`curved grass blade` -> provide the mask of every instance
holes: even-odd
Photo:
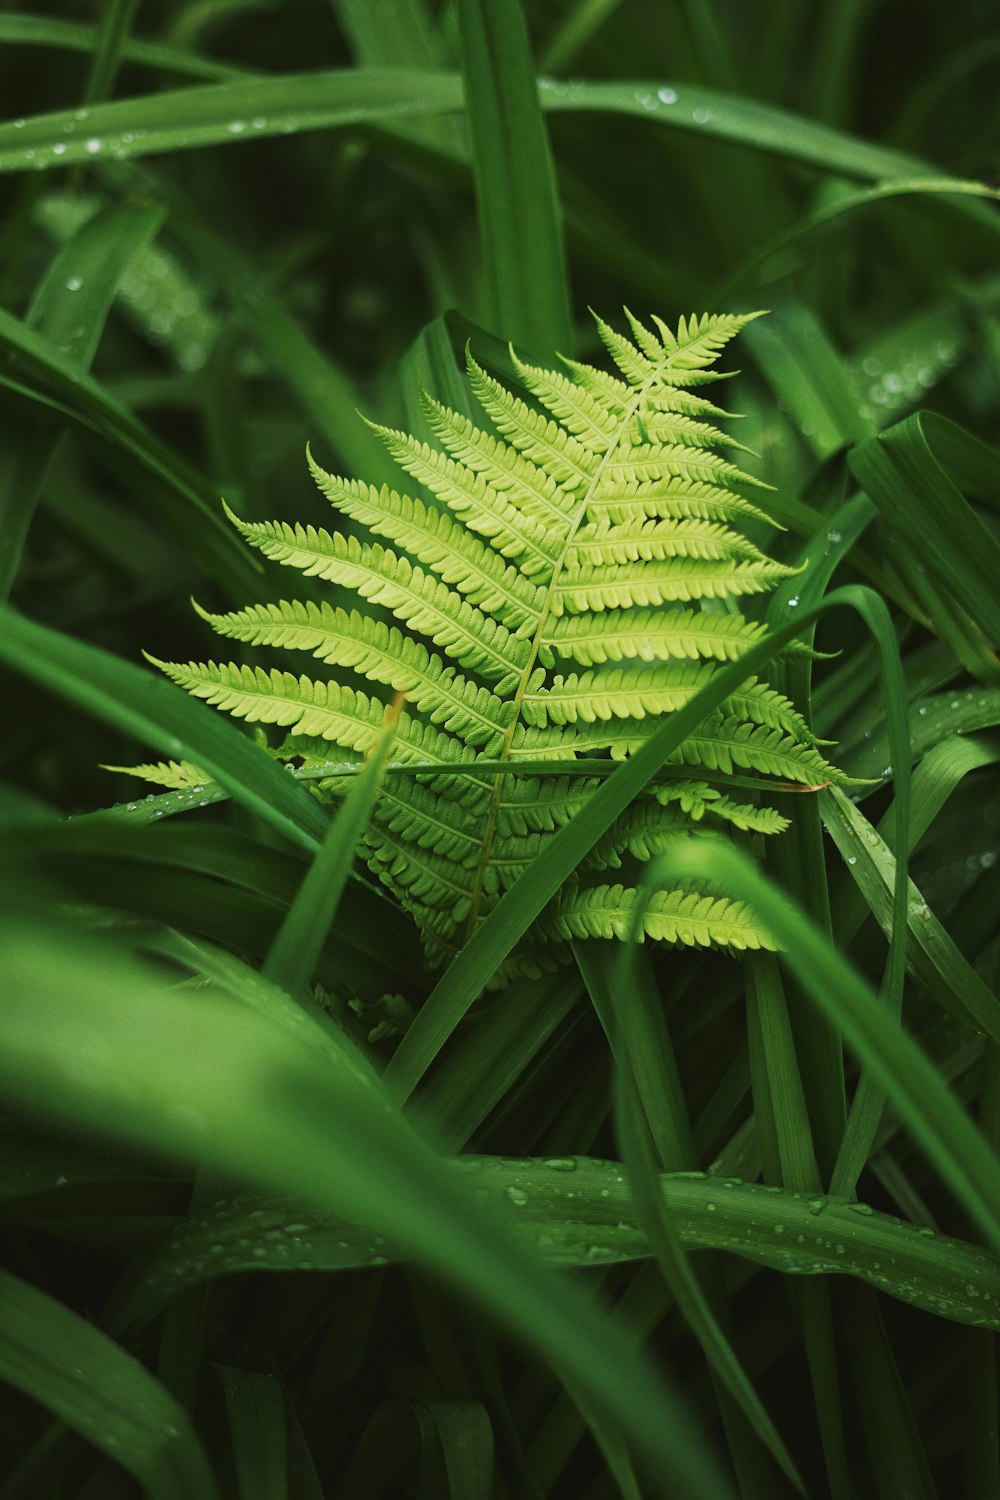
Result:
[[[0,384],[42,404],[53,406],[109,438],[116,448],[123,447],[162,481],[182,502],[177,529],[189,547],[203,556],[215,573],[236,589],[254,588],[260,569],[252,564],[219,510],[216,494],[174,456],[95,379],[75,360],[69,358],[29,326],[0,307],[0,346],[12,353],[57,396],[56,403],[45,393],[38,393],[2,375]]]
[[[134,1474],[152,1500],[217,1500],[218,1493],[208,1462],[185,1411],[146,1369],[96,1327],[37,1288],[6,1271],[0,1269],[0,1374],[6,1382],[30,1395],[105,1454]]]
[[[720,302],[732,294],[733,289],[751,281],[758,286],[769,278],[754,275],[775,255],[820,229],[848,215],[893,198],[928,195],[982,198],[1000,201],[1000,191],[984,183],[951,177],[920,177],[880,183],[871,188],[847,193],[819,206],[797,222],[775,234],[751,253],[726,279],[715,295]]]
[[[856,450],[850,457],[851,470],[877,507],[896,538],[909,549],[914,535],[920,536],[920,564],[952,599],[960,601],[995,651],[1000,645],[1000,604],[995,583],[1000,575],[1000,543],[972,510],[940,460],[938,450],[938,423],[931,413],[915,413]],[[954,432],[947,433],[954,443]]]
[[[150,204],[124,200],[110,205],[81,229],[54,257],[34,297],[28,321],[57,350],[87,369],[93,358],[121,278],[154,237],[163,220],[163,211]],[[41,489],[45,482],[58,439],[52,414],[39,408],[13,426],[4,445],[3,470],[0,474],[0,601],[8,598]]]
[[[454,74],[379,69],[331,71],[278,77],[248,77],[93,105],[83,123],[69,110],[36,116],[17,126],[9,122],[0,125],[0,172],[16,172],[66,166],[108,158],[119,160],[303,131],[391,121],[400,117],[454,113],[462,109],[461,79]]]
[[[661,1173],[658,1180],[666,1209],[685,1250],[722,1250],[793,1277],[848,1275],[911,1305],[957,1322],[1000,1329],[1000,1258],[979,1246],[935,1233],[846,1198],[777,1188],[699,1172]],[[312,1269],[333,1271],[384,1264],[401,1254],[390,1242],[368,1230],[271,1199],[223,1199],[181,1220],[129,1289],[116,1296],[107,1324],[117,1335],[146,1323],[178,1290],[219,1274],[294,1271],[307,1262]],[[621,1164],[583,1157],[509,1159],[484,1156],[459,1157],[451,1168],[475,1186],[536,1244],[543,1259],[552,1266],[591,1268],[649,1258],[652,1253]]]
[[[42,15],[4,14],[0,16],[0,44],[8,44],[85,53],[94,51],[98,47],[99,32],[97,27]],[[214,80],[244,76],[249,71],[161,43],[144,41],[134,37],[125,37],[120,48],[122,60],[139,64],[161,71]]]
[[[384,765],[389,754],[403,701],[400,694],[386,712],[384,727],[361,775],[353,782],[320,847],[268,953],[263,972],[273,983],[290,994],[304,997],[354,865],[356,851],[381,786]]]
[[[950,1013],[1000,1045],[1000,1003],[953,942],[912,882],[908,882],[906,923],[911,936],[911,966],[915,980],[927,994]],[[889,889],[895,884],[897,861],[885,841],[850,800],[831,787],[820,796],[821,816],[871,911],[885,932],[892,932],[896,919],[889,900]]]
[[[328,818],[319,805],[260,748],[223,719],[165,681],[94,646],[43,627],[4,607],[0,609],[0,661],[121,730],[160,747],[169,756],[190,758],[229,791],[235,799],[256,812],[268,824],[304,848],[315,849],[327,832]]]
[[[712,880],[748,899],[785,950],[786,960],[819,1008],[832,1020],[865,1067],[869,1068],[903,1120],[955,1194],[994,1246],[1000,1247],[1000,1162],[915,1042],[891,1019],[867,985],[794,905],[758,872],[750,860],[735,848],[685,846],[651,866],[648,879],[688,877]]]
[[[705,1443],[693,1441],[688,1413],[621,1331],[579,1289],[544,1271],[514,1227],[476,1202],[469,1185],[448,1170],[392,1106],[374,1073],[336,1030],[320,1028],[296,1002],[248,968],[217,955],[247,1004],[217,989],[177,989],[160,968],[107,942],[87,941],[49,924],[16,922],[12,914],[2,923],[5,994],[0,1089],[18,1111],[53,1110],[76,1128],[163,1154],[197,1159],[201,1170],[253,1185],[311,1210],[364,1223],[443,1276],[454,1290],[484,1306],[575,1386],[609,1429],[623,1434],[637,1463],[662,1489],[673,1485],[692,1500],[730,1500],[731,1492]]]

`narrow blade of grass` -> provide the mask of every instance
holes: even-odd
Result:
[[[949,1186],[995,1247],[1000,1245],[1000,1162],[951,1094],[923,1052],[883,1008],[867,985],[785,896],[765,880],[741,852],[721,841],[712,849],[680,848],[651,869],[649,879],[688,877],[710,879],[748,899],[786,952],[786,960],[815,1002],[834,1023],[865,1066],[870,1068],[896,1109]]]
[[[381,786],[384,765],[392,746],[395,728],[403,704],[400,697],[387,712],[385,725],[361,775],[352,784],[317,853],[271,947],[262,972],[279,987],[294,995],[305,995],[351,873],[359,844]]]
[[[89,222],[55,255],[34,296],[27,322],[55,348],[87,369],[95,352],[121,278],[150,242],[163,222],[163,212],[152,205],[126,201],[111,205]],[[59,426],[52,413],[40,408],[14,428],[4,446],[3,472],[0,476],[0,601],[8,597],[35,509],[53,457]]]
[[[283,1391],[277,1380],[267,1374],[218,1365],[217,1370],[223,1389],[231,1436],[239,1500],[288,1500],[288,1455]]]
[[[0,1300],[4,1309],[0,1327],[0,1373],[5,1381],[34,1398],[101,1451],[131,1472],[154,1500],[217,1500],[218,1493],[206,1457],[185,1412],[141,1364],[92,1324],[36,1288],[8,1272],[0,1270]]]
[[[847,1275],[925,1311],[958,1322],[1000,1328],[1000,1258],[982,1247],[930,1231],[843,1197],[782,1189],[706,1173],[660,1173],[660,1191],[682,1244],[689,1251],[726,1251],[798,1279]],[[107,1326],[118,1334],[141,1327],[179,1290],[207,1278],[238,1273],[295,1271],[305,1259],[317,1270],[344,1270],[396,1260],[403,1252],[367,1228],[274,1199],[224,1198],[178,1221],[167,1240],[143,1268],[143,1278],[117,1295],[107,1313]],[[650,1258],[652,1251],[621,1163],[582,1157],[514,1159],[464,1155],[452,1167],[537,1245],[543,1258],[554,1267],[596,1267]]]
[[[526,24],[519,0],[460,0],[457,9],[462,46],[465,105],[469,124],[482,253],[493,303],[495,331],[531,349],[573,352],[562,223],[553,166],[537,90]]]
[[[309,849],[317,847],[327,831],[328,818],[319,805],[262,750],[230,724],[166,680],[84,642],[75,640],[28,620],[7,607],[0,610],[0,657],[7,665],[118,728],[162,749],[167,755],[191,759],[278,832]]]
[[[976,515],[942,465],[936,453],[937,424],[929,414],[916,413],[864,445],[850,457],[852,470],[894,533],[908,545],[919,535],[921,564],[953,599],[961,601],[994,649],[1000,646],[1000,603],[995,582],[1000,575],[1000,543]]]
[[[288,997],[244,966],[229,966],[265,1010],[239,1004],[217,990],[180,990],[158,968],[113,945],[82,940],[64,930],[10,920],[3,924],[6,1001],[3,1017],[2,1090],[12,1107],[29,1111],[58,1097],[58,1113],[76,1128],[162,1153],[196,1158],[200,1168],[292,1199],[303,1207],[365,1223],[444,1276],[455,1290],[486,1307],[570,1381],[612,1430],[622,1433],[641,1468],[697,1500],[729,1500],[731,1492],[705,1444],[693,1442],[688,1415],[648,1362],[580,1290],[545,1272],[515,1230],[477,1204],[468,1185],[449,1172],[392,1107],[373,1073],[335,1031],[322,1028]],[[69,995],[62,976],[73,974]]]

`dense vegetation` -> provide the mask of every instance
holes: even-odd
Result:
[[[0,744],[1,1500],[155,1500],[684,1496],[700,1500],[1000,1495],[995,1331],[1000,1328],[1000,736],[999,460],[998,83],[1000,41],[989,6],[643,0],[111,0],[1,11],[0,654],[4,711]],[[285,768],[265,751],[279,736],[232,723],[147,663],[204,660],[211,618],[264,620],[288,584],[244,542],[343,525],[345,557],[358,531],[311,483],[305,445],[324,472],[433,499],[370,424],[433,442],[440,413],[501,382],[539,412],[538,370],[566,358],[613,370],[588,307],[627,330],[623,307],[670,330],[709,311],[745,328],[720,357],[728,379],[695,392],[737,414],[746,557],[776,559],[768,588],[704,613],[716,660],[674,700],[640,705],[650,731],[613,760],[603,740],[574,787],[568,760],[524,762],[509,796],[565,807],[431,965],[401,879],[388,891],[353,853],[374,832],[387,794],[434,822],[389,672],[364,659],[371,734],[333,786],[315,747]],[[694,735],[754,675],[803,712],[835,777],[781,779],[764,803],[754,766],[727,765],[671,798]],[[644,855],[618,933],[647,924],[642,945],[550,925],[595,850]],[[736,958],[655,925],[666,892],[704,890],[758,922],[768,941]],[[303,610],[350,610],[357,600],[335,575],[295,579]],[[700,609],[698,593],[640,603],[631,638],[663,628],[659,607]],[[640,410],[635,444],[662,445],[675,412]],[[568,942],[562,965],[519,961],[530,935]],[[719,799],[741,809],[731,839],[703,836]],[[615,656],[573,668],[598,692],[622,669]],[[150,793],[120,767],[163,763],[170,786]],[[499,621],[530,598],[530,570],[510,584]],[[449,685],[446,716],[486,701]],[[231,653],[244,672],[261,659],[252,634]],[[391,640],[378,622],[362,627],[369,652]]]

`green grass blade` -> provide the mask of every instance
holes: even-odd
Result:
[[[83,123],[71,109],[33,117],[19,127],[9,122],[0,125],[0,172],[17,172],[99,161],[106,155],[113,161],[305,131],[393,121],[401,117],[460,112],[463,104],[459,75],[382,69],[295,74],[288,77],[255,77],[168,91],[91,106]]]
[[[781,403],[786,406],[817,457],[823,459],[846,445],[866,440],[875,430],[861,414],[862,398],[846,366],[815,314],[801,302],[780,303],[770,317],[749,324],[745,335],[750,348]]]
[[[104,0],[93,54],[84,94],[84,104],[105,99],[111,94],[122,60],[122,50],[126,43],[139,0]]]
[[[715,1377],[800,1494],[806,1494],[794,1461],[723,1331],[705,1293],[689,1263],[683,1243],[661,1193],[647,1121],[642,1112],[640,1087],[633,1058],[642,1045],[633,1017],[638,1009],[633,957],[644,909],[637,901],[628,940],[618,957],[613,1020],[617,1069],[616,1075],[615,1118],[632,1196],[649,1243],[674,1300],[701,1347]]]
[[[725,1251],[810,1284],[821,1276],[846,1275],[942,1318],[1000,1329],[1000,1258],[982,1247],[922,1228],[847,1198],[777,1188],[704,1173],[661,1174],[659,1188],[682,1245],[689,1251]],[[179,1220],[164,1244],[146,1264],[141,1281],[117,1295],[106,1317],[107,1326],[118,1334],[141,1327],[178,1291],[210,1277],[240,1273],[296,1271],[304,1261],[317,1270],[333,1271],[377,1265],[402,1253],[368,1229],[277,1201],[246,1197],[221,1200]],[[553,1267],[591,1267],[646,1259],[653,1253],[620,1163],[580,1157],[514,1159],[464,1155],[452,1167],[536,1244],[542,1257]]]
[[[6,1003],[3,1016],[2,1090],[12,1107],[31,1111],[42,1098],[77,1128],[171,1156],[195,1157],[200,1168],[278,1194],[308,1208],[367,1224],[446,1278],[454,1290],[481,1303],[579,1389],[601,1418],[624,1435],[637,1462],[665,1488],[672,1484],[694,1500],[729,1500],[730,1492],[705,1444],[693,1442],[687,1412],[615,1325],[582,1292],[543,1270],[513,1226],[476,1204],[470,1187],[447,1169],[392,1107],[371,1070],[336,1032],[317,1026],[294,1002],[243,965],[228,965],[257,1009],[213,989],[179,990],[161,969],[109,944],[85,941],[57,928],[7,921],[3,926]]]
[[[869,987],[782,893],[778,892],[737,849],[721,844],[710,849],[685,848],[662,858],[667,862],[651,868],[650,879],[682,877],[711,879],[749,899],[787,953],[786,960],[817,1005],[834,1023],[865,1066],[870,1068],[903,1120],[950,1187],[995,1247],[1000,1245],[1000,1162],[950,1093],[919,1047],[880,1006]]]
[[[997,998],[964,957],[930,909],[915,885],[908,881],[906,921],[911,937],[911,965],[915,980],[927,994],[950,1013],[995,1042],[1000,1042],[1000,1021]],[[887,845],[857,807],[834,788],[821,793],[821,810],[824,822],[873,914],[886,932],[890,932],[896,920],[888,894],[897,877],[897,861]]]
[[[96,27],[47,16],[22,14],[5,14],[0,17],[0,43],[41,48],[51,51],[92,52],[98,47],[99,31]],[[161,71],[212,80],[242,76],[246,70],[161,43],[145,41],[130,36],[124,38],[120,49],[122,60],[136,63]]]
[[[851,468],[891,529],[905,544],[920,536],[920,562],[950,596],[962,603],[994,648],[1000,645],[1000,603],[995,582],[1000,575],[1000,543],[973,511],[938,459],[936,448],[937,425],[932,415],[917,413],[877,437],[851,455]]]
[[[74,419],[108,437],[117,449],[124,448],[168,487],[168,496],[158,502],[166,509],[166,498],[178,498],[176,527],[182,538],[228,585],[244,594],[255,587],[259,569],[249,564],[243,548],[220,513],[216,493],[195,476],[75,360],[67,358],[58,347],[0,307],[0,346],[12,354],[58,398],[52,403],[47,392],[37,393],[2,377],[0,383],[69,415]]]
[[[473,169],[482,252],[492,299],[494,331],[530,349],[573,352],[562,222],[553,165],[539,101],[525,20],[519,0],[459,0],[457,9],[462,46],[465,102],[471,137]]]
[[[92,1324],[36,1288],[6,1271],[0,1271],[0,1299],[4,1312],[0,1324],[0,1374],[6,1382],[34,1398],[138,1479],[152,1500],[217,1500],[217,1491],[208,1462],[185,1412],[143,1366]]]
[[[353,782],[314,859],[268,953],[263,972],[274,984],[297,997],[306,993],[328,933],[335,918],[355,860],[356,852],[381,786],[384,765],[390,751],[401,706],[399,702],[387,711],[385,725],[360,776]]]
[[[285,836],[310,850],[316,847],[327,831],[328,818],[318,804],[281,769],[280,765],[229,723],[163,679],[82,641],[75,641],[4,608],[0,610],[0,660],[92,714],[161,749],[167,756],[188,758],[228,789],[232,796]]]
[[[283,1392],[279,1383],[270,1375],[218,1365],[218,1373],[223,1389],[231,1437],[239,1500],[288,1500],[288,1456]]]
[[[159,230],[164,214],[152,205],[128,201],[109,205],[69,241],[53,259],[34,296],[28,321],[52,346],[87,369],[90,365],[121,278]],[[50,413],[38,409],[16,425],[4,445],[3,469],[0,473],[0,600],[6,600],[14,580],[39,494],[45,482],[54,452],[57,426]]]

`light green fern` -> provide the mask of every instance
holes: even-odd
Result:
[[[437,446],[378,427],[388,450],[424,491],[414,498],[327,474],[310,459],[315,480],[337,511],[368,533],[369,541],[300,524],[235,522],[245,539],[271,559],[359,595],[360,608],[294,599],[206,617],[220,635],[249,644],[303,651],[338,670],[334,677],[235,664],[166,664],[164,671],[188,691],[241,718],[286,729],[275,754],[311,766],[365,755],[379,734],[387,693],[406,693],[393,759],[436,767],[629,754],[659,717],[687,703],[717,671],[760,639],[764,628],[736,613],[732,600],[770,589],[793,571],[761,553],[739,528],[760,512],[731,486],[751,481],[717,451],[733,442],[709,421],[727,415],[695,390],[721,378],[710,366],[748,318],[710,315],[681,322],[675,335],[657,318],[654,332],[629,315],[634,342],[597,319],[617,374],[567,360],[562,373],[516,363],[528,397],[513,394],[469,359],[469,381],[493,432],[427,398],[424,409]],[[626,811],[516,950],[504,974],[548,966],[572,938],[622,936],[636,900],[635,866],[680,832],[709,827],[758,834],[780,833],[786,821],[758,797],[769,778],[806,786],[840,780],[794,705],[764,682],[752,676],[674,752],[666,779]],[[548,836],[574,816],[597,783],[593,776],[570,777],[553,771],[388,777],[361,850],[370,868],[414,916],[432,963],[443,964],[529,865]],[[772,945],[751,910],[710,890],[686,887],[657,894],[644,920],[645,934],[668,942],[745,949]],[[317,783],[337,796],[345,777]]]

